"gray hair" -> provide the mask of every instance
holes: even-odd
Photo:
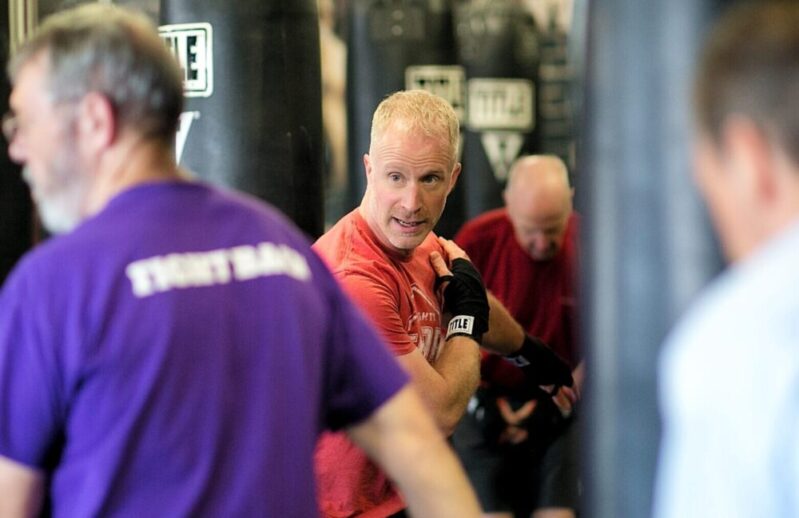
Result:
[[[158,35],[154,25],[145,15],[126,8],[106,4],[90,3],[57,13],[47,18],[31,39],[24,44],[9,62],[7,72],[13,84],[21,68],[30,61],[44,54],[48,63],[48,89],[53,101],[77,100],[91,92],[102,93],[112,103],[120,128],[138,130],[144,137],[160,139],[164,144],[172,145],[183,103],[182,73],[176,60]]]

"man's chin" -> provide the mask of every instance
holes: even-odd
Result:
[[[535,252],[528,250],[528,254],[533,260],[538,261],[548,261],[554,258],[557,253],[549,251],[545,252]]]
[[[397,249],[406,253],[410,253],[422,243],[426,237],[428,232],[422,234],[424,235],[402,236],[394,236],[391,240],[392,245]]]
[[[80,217],[76,215],[47,203],[38,203],[37,208],[42,224],[47,231],[52,234],[65,234],[71,232],[81,221]]]

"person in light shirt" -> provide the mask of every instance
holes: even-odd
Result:
[[[799,78],[799,4],[790,0],[741,3],[723,16],[704,47],[695,85],[697,136],[695,152],[695,180],[706,201],[730,267],[710,285],[668,337],[660,362],[660,386],[663,432],[653,513],[656,518],[724,517],[728,518],[799,517],[799,291]]]

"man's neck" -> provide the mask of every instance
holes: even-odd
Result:
[[[89,194],[85,208],[86,217],[98,212],[116,195],[139,184],[163,181],[179,180],[184,177],[179,171],[170,148],[169,150],[155,140],[128,136],[123,138],[111,149],[105,152],[99,160],[92,188]]]

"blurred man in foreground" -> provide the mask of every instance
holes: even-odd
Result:
[[[664,431],[655,502],[656,518],[725,517],[786,517],[799,515],[799,290],[799,64],[799,3],[770,1],[742,3],[722,18],[705,46],[694,90],[698,131],[695,154],[696,182],[708,205],[723,247],[732,264],[705,292],[668,338],[661,360],[661,397]]]

